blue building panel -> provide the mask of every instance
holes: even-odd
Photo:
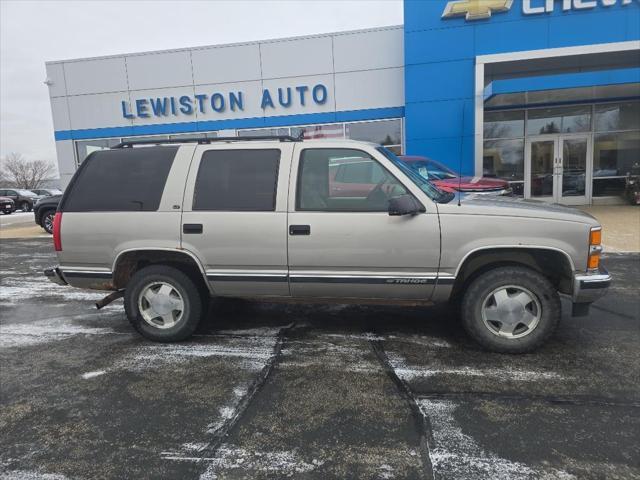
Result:
[[[464,59],[473,59],[475,55],[474,40],[474,33],[472,29],[461,27],[456,27],[452,28],[447,28],[406,33],[405,38],[405,66],[416,64],[437,62]]]
[[[550,17],[549,22],[549,44],[550,48],[626,41],[630,40],[626,33],[626,20],[627,12],[619,11],[605,11],[599,14],[582,13],[571,15]]]
[[[474,60],[468,59],[464,60],[410,65],[405,66],[405,104],[438,100],[471,98],[473,94],[472,88],[474,77]]]
[[[504,53],[506,43],[511,51],[541,49],[549,48],[549,22],[545,19],[534,18],[525,20],[504,22],[488,22],[474,27],[475,33],[475,47],[474,56],[499,53]]]
[[[640,1],[594,1],[558,0],[549,3],[545,0],[518,0],[490,3],[501,8],[491,11],[491,15],[480,19],[472,17],[486,7],[487,2],[467,1],[451,2],[456,15],[443,19],[448,0],[430,0],[426,1],[406,0],[404,4],[405,32],[405,121],[407,154],[430,156],[448,163],[452,160],[456,165],[463,151],[462,170],[468,173],[474,172],[474,127],[475,57],[483,55],[619,42],[640,39]],[[548,85],[561,84],[566,88],[573,86],[598,85],[608,77],[615,83],[623,83],[634,76],[632,72],[597,72],[559,78],[551,81]],[[538,78],[515,80],[492,86],[494,94],[517,87],[522,91],[540,89],[545,80]],[[470,12],[471,18],[465,16],[465,9]]]

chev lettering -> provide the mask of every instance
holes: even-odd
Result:
[[[447,4],[441,18],[451,18],[460,16],[464,16],[467,21],[477,20],[490,18],[493,13],[502,13],[507,12],[512,8],[513,0],[451,0]],[[635,3],[639,3],[640,0],[522,0],[522,13],[525,15],[534,15],[554,12],[556,6],[564,11],[593,9],[599,6],[606,7],[611,7],[618,4],[625,6]]]
[[[561,5],[562,11],[581,10],[596,8],[599,4],[603,7],[610,7],[619,3],[624,6],[639,0],[523,0],[523,14],[528,15],[551,13],[555,10],[556,4]]]
[[[182,115],[191,116],[197,112],[201,114],[244,111],[246,95],[241,90],[224,93],[216,92],[210,94],[200,93],[175,97],[138,98],[130,102],[126,100],[121,100],[121,112],[123,117],[128,119],[157,117],[178,116]],[[313,86],[301,85],[294,87],[284,87],[271,90],[263,89],[260,99],[260,108],[266,112],[273,109],[282,108],[289,108],[293,106],[324,105],[328,100],[328,88],[321,83]]]

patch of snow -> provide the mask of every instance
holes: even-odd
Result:
[[[68,478],[66,476],[58,474],[42,473],[30,471],[15,470],[13,471],[0,472],[0,480],[65,480]]]
[[[99,376],[103,375],[107,372],[104,370],[99,370],[97,371],[87,372],[81,375],[83,379],[90,379]]]
[[[222,335],[247,336],[251,336],[262,337],[269,336],[269,337],[278,335],[278,334],[281,329],[280,327],[260,327],[256,328],[238,329],[225,330],[221,330],[216,332],[217,334]]]
[[[454,414],[459,407],[455,402],[448,400],[442,400],[422,399],[417,402],[422,413],[428,418],[431,425],[434,442],[434,446],[430,449],[429,454],[435,477],[457,479],[524,480],[536,480],[542,478],[564,480],[575,479],[575,477],[567,472],[554,469],[536,469],[520,462],[512,461],[500,457],[494,453],[485,451],[472,437],[464,433],[459,424],[455,421]]]
[[[189,361],[195,358],[226,357],[241,360],[238,366],[253,371],[260,371],[273,354],[273,347],[276,338],[271,338],[267,341],[253,342],[244,342],[240,345],[200,344],[169,344],[147,345],[140,347],[119,362],[116,368],[134,371],[143,370],[147,368],[154,368],[163,365]]]
[[[9,304],[17,304],[23,302],[27,299],[46,297],[60,297],[66,301],[84,301],[93,303],[98,300],[102,299],[106,294],[105,292],[89,291],[75,288],[68,286],[62,286],[55,284],[50,281],[43,275],[37,276],[29,275],[27,276],[3,278],[1,284],[2,295],[0,297],[0,303]]]
[[[382,336],[369,332],[365,332],[360,334],[350,334],[346,333],[342,334],[334,333],[325,333],[321,335],[323,336],[331,338],[339,338],[351,340],[363,340],[367,341],[378,340],[388,340],[396,337],[392,335],[386,336]]]
[[[295,451],[258,451],[232,447],[228,445],[222,445],[217,451],[214,458],[201,459],[209,464],[205,472],[200,476],[200,480],[211,480],[218,479],[221,471],[239,469],[246,471],[254,470],[262,473],[275,474],[281,477],[311,472],[325,462],[315,459],[309,462],[301,460]]]
[[[239,403],[248,392],[248,384],[238,386],[233,389],[234,398],[232,401],[231,405],[225,406],[219,408],[219,419],[211,423],[207,427],[207,434],[216,434],[225,424],[225,423],[236,416],[238,411],[237,407]]]
[[[0,348],[18,347],[34,345],[53,341],[57,341],[66,339],[75,335],[90,335],[117,334],[112,328],[92,327],[79,323],[72,322],[76,317],[59,317],[45,320],[41,320],[29,323],[6,323],[0,324]],[[85,314],[79,318],[86,318]]]
[[[199,452],[203,451],[208,445],[207,443],[185,443],[181,446],[184,451]]]
[[[389,479],[393,478],[393,474],[394,470],[390,465],[386,464],[382,464],[379,468],[379,478],[384,479]]]
[[[501,367],[493,368],[480,368],[467,366],[459,367],[445,367],[424,368],[407,365],[403,358],[398,355],[393,354],[389,354],[388,358],[397,376],[403,380],[408,381],[421,378],[428,378],[439,375],[455,375],[471,377],[494,377],[501,380],[530,381],[545,380],[555,380],[567,378],[555,372],[531,370],[525,370],[506,365]]]

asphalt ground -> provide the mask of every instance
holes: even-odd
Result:
[[[50,284],[40,272],[55,262],[50,239],[4,240],[0,243],[0,479],[263,479],[268,478],[337,479],[640,479],[640,301],[638,294],[640,255],[609,255],[604,262],[616,278],[608,296],[596,304],[587,318],[569,318],[567,303],[562,323],[552,340],[536,353],[516,357],[483,352],[467,338],[452,313],[445,307],[426,308],[293,305],[226,300],[216,301],[195,338],[179,344],[163,345],[144,340],[129,327],[120,300],[98,312],[92,304],[103,295]]]

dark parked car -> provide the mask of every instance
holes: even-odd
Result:
[[[20,209],[26,212],[32,210],[35,203],[41,197],[34,193],[28,190],[11,188],[9,189],[0,189],[0,196],[8,197],[12,199],[15,204],[17,209]]]
[[[35,223],[41,226],[46,232],[51,234],[53,231],[53,220],[62,195],[55,195],[53,196],[49,196],[42,199],[37,202],[34,208]]]
[[[14,212],[16,207],[15,208],[15,204],[11,198],[2,196],[1,198],[0,196],[0,211],[4,214],[10,214]]]
[[[48,188],[44,189],[32,189],[33,192],[40,196],[45,197],[57,195],[61,195],[63,192],[60,190],[56,188]]]
[[[495,178],[482,177],[460,176],[449,168],[442,164],[429,158],[418,156],[401,156],[400,159],[424,178],[428,180],[442,190],[449,192],[461,191],[462,192],[472,192],[478,194],[505,195],[512,195],[512,190],[507,181]]]

